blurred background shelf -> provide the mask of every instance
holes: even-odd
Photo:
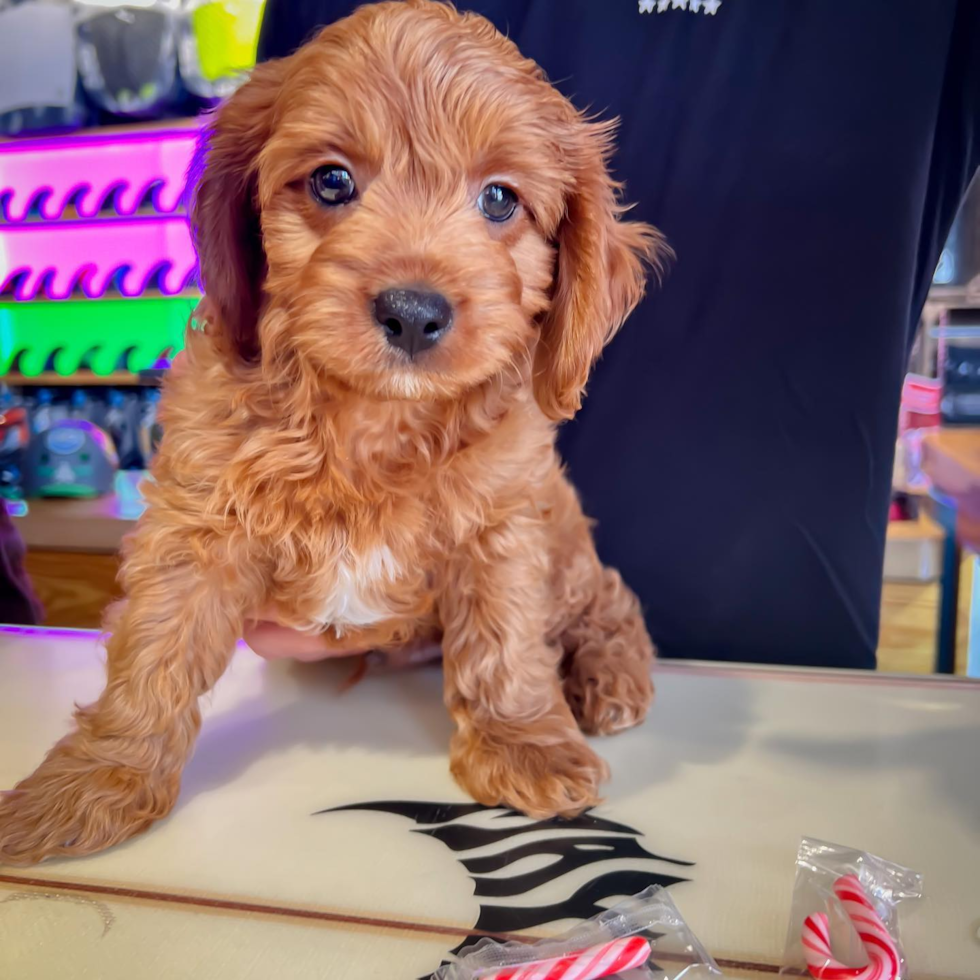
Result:
[[[4,375],[3,380],[9,385],[21,387],[63,387],[67,388],[90,387],[121,387],[137,385],[157,387],[159,381],[155,378],[144,377],[137,373],[126,371],[116,371],[106,375],[99,375],[89,372],[79,372],[69,375],[62,375],[55,372],[42,372],[36,375],[24,375],[16,373]]]

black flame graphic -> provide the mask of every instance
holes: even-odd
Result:
[[[494,813],[492,820],[522,816],[514,810],[492,810],[477,804],[456,804],[407,801],[380,801],[331,808],[318,813],[349,811],[376,811],[405,817],[417,824],[413,832],[437,838],[453,851],[475,884],[474,893],[480,900],[480,913],[473,929],[475,934],[513,933],[565,919],[588,919],[603,912],[602,900],[633,895],[652,885],[670,886],[690,879],[646,869],[600,871],[606,862],[630,859],[641,861],[654,860],[681,868],[693,867],[693,863],[653,853],[640,844],[641,833],[633,828],[587,812],[575,818],[539,821],[497,828],[467,824],[461,819],[481,812]],[[482,901],[520,896],[541,885],[556,881],[576,869],[594,864],[599,873],[560,902],[532,907]],[[540,869],[507,877],[485,877],[529,856],[546,855],[557,859]],[[466,852],[504,841],[513,841],[512,845],[489,856],[466,857]],[[546,838],[521,842],[519,838],[542,831],[550,832]],[[476,935],[466,938],[450,955],[477,939]]]

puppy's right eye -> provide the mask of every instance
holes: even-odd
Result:
[[[318,202],[330,206],[334,206],[349,203],[356,195],[356,187],[353,177],[345,167],[336,164],[320,166],[311,174],[310,181],[311,192]]]
[[[519,201],[517,194],[510,188],[500,184],[491,184],[484,188],[479,197],[477,203],[480,210],[487,219],[496,223],[501,223],[510,219],[516,212]]]

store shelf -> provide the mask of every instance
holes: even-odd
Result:
[[[12,290],[16,301],[28,301],[43,295],[56,300],[67,300],[79,289],[90,298],[102,298],[110,288],[130,297],[136,297],[149,288],[156,288],[168,296],[183,293],[191,285],[197,264],[188,222],[183,215],[155,215],[143,217],[116,217],[79,221],[9,223],[0,225],[0,292]]]
[[[155,134],[172,130],[183,130],[200,131],[203,116],[187,116],[145,121],[121,123],[113,125],[97,126],[82,128],[60,136],[0,136],[0,144],[23,145],[30,143],[38,144],[44,141],[61,141],[65,142],[92,137],[104,137],[109,136],[125,138],[145,134]]]
[[[122,538],[133,526],[146,507],[138,486],[147,474],[142,471],[120,471],[115,476],[113,493],[92,499],[33,499],[26,501],[0,502],[15,519],[16,526],[30,551],[78,551],[94,553],[112,553],[118,550]]]
[[[34,375],[26,375],[18,373],[12,373],[0,376],[0,381],[11,387],[56,387],[63,386],[77,388],[92,387],[155,386],[158,382],[154,379],[145,379],[138,373],[126,371],[117,371],[106,375],[99,375],[89,372],[80,372],[70,375],[62,375],[55,372],[44,372]]]
[[[111,288],[97,301],[125,300],[129,302],[140,300],[166,300],[172,302],[179,300],[185,300],[196,304],[201,298],[201,292],[195,287],[191,286],[176,294],[171,295],[166,294],[155,288],[148,288],[137,297],[128,297],[118,292],[114,292]],[[26,308],[27,302],[32,306],[39,306],[48,304],[55,306],[62,305],[68,302],[94,301],[87,298],[83,293],[79,292],[66,299],[52,299],[42,294],[29,301],[14,300],[12,293],[6,293],[0,294],[0,305],[7,303],[16,303],[22,308]]]
[[[118,216],[132,215],[146,201],[150,199],[157,214],[173,214],[182,206],[188,169],[197,143],[199,124],[183,122],[155,127],[130,127],[114,131],[105,129],[54,136],[44,136],[0,142],[0,211],[7,222],[16,224],[37,216],[49,224],[65,217],[69,208],[87,218],[94,218],[110,203]]]
[[[926,514],[922,514],[915,520],[889,522],[887,529],[883,577],[885,581],[900,582],[926,582],[938,580],[942,567],[942,549],[945,536],[941,527]]]
[[[132,374],[152,367],[159,359],[183,348],[185,332],[198,298],[197,294],[186,293],[173,297],[111,298],[37,302],[0,301],[0,375],[20,376],[20,384],[42,383],[36,379],[53,366],[51,374],[63,380],[47,383],[81,383],[78,378],[88,373],[100,379],[110,377],[123,366]],[[90,383],[119,383],[95,380]]]

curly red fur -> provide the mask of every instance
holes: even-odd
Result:
[[[612,731],[640,721],[649,703],[652,649],[635,596],[596,557],[587,521],[554,453],[554,422],[577,410],[592,362],[644,292],[644,266],[664,252],[659,234],[647,225],[625,222],[608,166],[613,127],[584,119],[488,21],[429,0],[371,5],[325,31],[289,59],[264,65],[214,116],[202,146],[192,215],[206,291],[199,314],[205,329],[188,333],[186,369],[167,380],[162,407],[165,436],[146,491],[148,509],[127,546],[121,580],[127,597],[108,643],[108,682],[98,702],[77,712],[77,726],[0,805],[0,862],[30,863],[51,855],[89,853],[129,837],[171,810],[200,722],[198,698],[221,677],[248,610],[273,605],[288,626],[325,632],[337,646],[392,648],[423,636],[442,636],[446,702],[458,729],[451,747],[451,770],[478,801],[515,806],[534,816],[575,813],[595,803],[606,769],[580,733]],[[455,307],[454,325],[440,344],[412,362],[388,345],[369,308],[377,291],[416,282],[443,293]],[[315,167],[340,161],[355,175],[360,197],[342,208],[320,207],[307,190]],[[522,202],[514,219],[495,227],[473,204],[491,179],[512,185]]]

